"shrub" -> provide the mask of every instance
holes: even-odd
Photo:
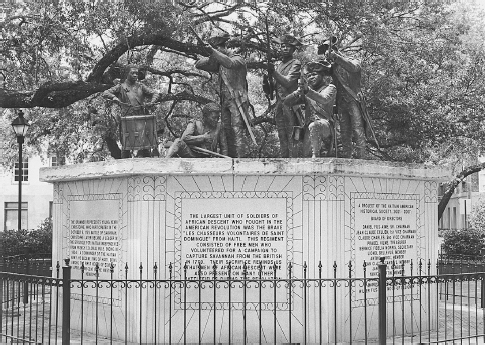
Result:
[[[449,230],[444,233],[443,249],[446,254],[452,254],[471,255],[476,256],[480,255],[482,244],[483,232],[475,229],[471,229]]]
[[[474,205],[472,210],[470,214],[470,223],[471,227],[472,227],[483,232],[485,232],[485,199],[479,199]]]
[[[4,256],[10,256],[22,254],[48,254],[52,253],[52,222],[51,218],[47,218],[41,223],[37,229],[28,230],[24,229],[20,230],[10,230],[4,231],[1,239]]]

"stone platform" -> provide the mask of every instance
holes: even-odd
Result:
[[[80,266],[84,262],[86,279],[93,279],[95,263],[100,264],[99,279],[111,279],[110,264],[115,264],[113,279],[140,279],[139,266],[145,267],[143,279],[154,279],[152,267],[157,264],[157,279],[169,279],[169,267],[172,263],[172,279],[198,279],[198,264],[202,264],[202,279],[211,279],[215,263],[218,277],[227,277],[227,263],[231,262],[233,278],[242,278],[244,261],[248,266],[248,279],[258,278],[258,264],[263,264],[263,277],[272,277],[272,265],[277,264],[277,277],[288,279],[287,264],[293,265],[292,278],[303,278],[305,264],[307,278],[318,278],[320,262],[322,278],[364,277],[363,261],[366,261],[366,278],[376,278],[379,256],[402,263],[435,261],[438,249],[437,220],[438,182],[448,177],[447,171],[415,165],[344,159],[148,159],[129,159],[41,169],[41,180],[54,183],[54,263],[70,257],[74,279],[81,279]],[[305,298],[296,290],[291,297],[283,287],[278,288],[275,306],[271,288],[263,310],[271,326],[275,307],[279,315],[277,336],[278,342],[288,342],[287,328],[290,318],[293,325],[307,324],[308,342],[316,342],[321,319],[323,324],[324,339],[333,339],[336,332],[343,337],[349,330],[364,337],[361,319],[364,304],[375,305],[377,294],[371,283],[365,292],[356,285],[337,296],[326,292],[322,303],[317,290],[309,289]],[[128,294],[118,285],[112,292],[99,292],[98,299],[106,306],[97,309],[105,318],[130,318],[128,341],[151,340],[155,329],[167,341],[167,334],[171,332],[172,342],[182,341],[183,327],[168,331],[167,291],[160,292],[156,326],[153,319],[153,302],[147,294],[143,297],[149,308],[140,313],[138,293],[132,288]],[[212,294],[208,290],[201,295],[204,303],[200,304],[196,291],[186,294],[183,301],[181,291],[175,288],[169,298],[175,311],[171,320],[179,325],[182,320],[181,308],[183,303],[192,311],[201,310],[205,321],[215,310],[220,316],[213,326],[220,331],[217,342],[227,342],[227,292],[220,293],[216,303],[212,303]],[[234,342],[242,341],[239,312],[242,295],[235,294],[231,308],[235,315],[233,319]],[[248,319],[259,310],[259,296],[250,293],[247,297]],[[88,307],[83,315],[84,327],[92,327],[94,306]],[[198,342],[196,327],[189,325],[192,331],[186,335],[188,342]],[[377,332],[377,322],[369,322],[370,336]],[[88,288],[82,291],[94,303],[92,289]],[[74,303],[72,320],[79,318],[79,311]],[[124,328],[118,325],[117,337],[124,338]],[[294,339],[299,339],[304,330],[294,329]],[[411,291],[405,290],[404,300],[413,300]],[[258,342],[255,332],[250,334],[249,342]],[[98,325],[100,332],[106,332],[109,325]],[[133,299],[128,302],[129,310],[123,310],[127,299]],[[348,315],[351,308],[353,321],[349,321]],[[201,340],[212,342],[212,337]],[[331,326],[336,319],[338,327]]]

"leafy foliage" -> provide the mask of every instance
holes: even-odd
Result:
[[[361,60],[364,71],[363,83],[381,150],[370,143],[370,149],[377,159],[408,162],[428,162],[461,166],[460,159],[473,156],[484,149],[485,79],[482,10],[473,2],[445,5],[435,2],[373,2],[271,3],[256,5],[240,3],[235,5],[193,3],[176,5],[128,0],[118,3],[93,3],[79,2],[43,4],[36,3],[8,5],[5,19],[0,25],[2,36],[0,50],[5,57],[1,72],[6,78],[0,90],[0,106],[7,108],[29,108],[28,117],[32,124],[28,146],[38,151],[52,151],[79,162],[117,157],[117,107],[96,97],[100,92],[112,86],[115,79],[120,77],[120,68],[127,63],[135,63],[145,67],[148,72],[144,82],[164,94],[156,111],[161,141],[169,141],[180,135],[187,122],[200,114],[200,106],[209,101],[218,101],[218,78],[194,69],[193,64],[204,52],[188,29],[191,24],[204,40],[214,33],[228,32],[242,37],[250,71],[248,79],[251,99],[257,117],[264,117],[254,130],[260,146],[252,148],[252,156],[274,157],[278,155],[278,143],[272,117],[272,105],[262,97],[261,78],[266,62],[266,21],[272,38],[288,32],[303,39],[306,45],[297,55],[303,63],[316,57],[315,45],[334,33],[340,38],[339,48],[347,55]],[[5,111],[8,122],[15,116],[12,111]],[[276,47],[272,46],[272,56],[278,55]]]
[[[470,215],[470,223],[472,227],[482,232],[483,233],[485,233],[485,201],[484,199],[480,199],[473,207],[472,211]]]
[[[449,230],[444,233],[443,251],[447,254],[476,255],[479,255],[483,244],[483,232],[479,230],[473,229],[461,229],[459,230]]]
[[[10,256],[22,254],[27,254],[31,255],[40,254],[47,254],[52,252],[52,219],[48,218],[41,223],[37,229],[27,230],[28,229],[16,230],[10,230],[4,231],[1,238],[4,256]]]

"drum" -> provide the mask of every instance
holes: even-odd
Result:
[[[122,136],[121,141],[123,150],[137,150],[157,147],[156,123],[156,119],[155,115],[138,115],[136,116],[131,116],[121,117],[121,132]]]

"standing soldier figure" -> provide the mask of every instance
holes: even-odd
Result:
[[[281,58],[281,63],[275,68],[270,62],[269,67],[276,82],[277,98],[277,104],[275,114],[275,118],[278,135],[280,143],[280,154],[282,158],[294,157],[298,157],[298,139],[293,138],[293,131],[295,126],[299,126],[298,120],[292,108],[285,105],[284,101],[287,96],[298,88],[298,80],[300,77],[301,62],[293,57],[296,48],[302,45],[300,41],[291,35],[285,35],[273,41],[280,44]]]
[[[329,52],[330,41],[326,41],[318,47],[318,54],[326,54],[333,63],[333,75],[337,88],[337,106],[340,119],[340,130],[343,152],[342,156],[345,158],[352,158],[352,138],[355,143],[356,148],[355,155],[356,158],[363,158],[365,154],[366,140],[364,128],[364,119],[359,106],[359,99],[361,91],[361,64],[357,61],[346,57],[335,47],[336,39],[332,38],[332,48]]]
[[[324,62],[309,62],[303,69],[303,76],[300,80],[298,89],[286,97],[284,104],[291,107],[297,104],[303,104],[305,109],[305,131],[303,143],[303,153],[304,157],[312,156],[312,158],[320,157],[320,153],[324,143],[328,147],[327,154],[330,154],[335,134],[332,116],[337,91],[336,86],[332,84],[331,69],[331,64]]]
[[[248,156],[249,152],[248,141],[249,119],[249,108],[247,76],[247,70],[246,63],[242,56],[237,55],[234,48],[239,44],[234,40],[230,40],[230,35],[226,34],[225,35],[213,37],[209,40],[210,45],[204,46],[212,54],[207,58],[202,58],[196,62],[195,67],[208,72],[218,72],[219,77],[221,104],[221,118],[227,139],[228,153],[230,157],[244,158]]]

